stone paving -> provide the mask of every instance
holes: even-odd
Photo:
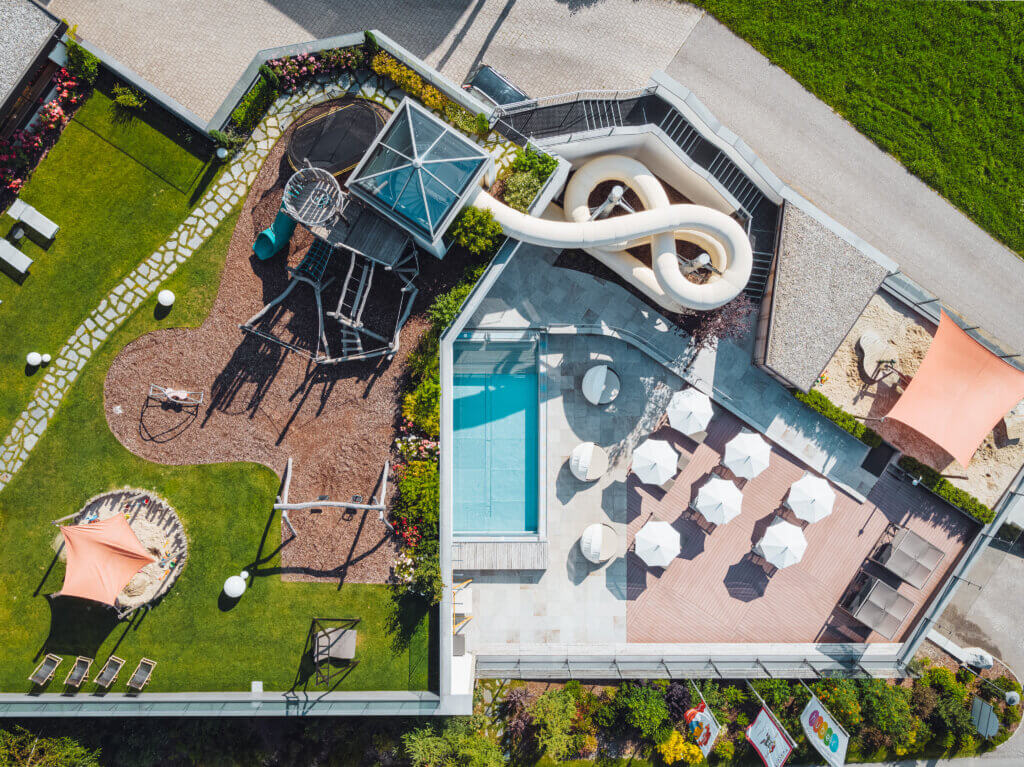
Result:
[[[388,81],[382,84],[373,72],[363,71],[358,78],[343,75],[333,82],[313,84],[294,94],[285,94],[279,97],[245,146],[185,220],[163,245],[121,280],[78,327],[49,365],[31,399],[0,446],[0,491],[21,468],[46,428],[63,398],[97,348],[119,327],[185,262],[244,197],[274,144],[291,123],[313,104],[350,94],[360,96],[394,109],[405,94]],[[500,168],[511,161],[516,147],[495,133],[477,142],[491,153]]]

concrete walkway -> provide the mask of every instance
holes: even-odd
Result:
[[[725,125],[738,134],[784,181],[832,217],[899,263],[903,272],[1015,350],[1024,352],[1024,324],[1021,320],[1019,291],[1024,282],[1024,261],[987,234],[780,69],[710,16],[702,18],[668,68],[667,73],[694,92]]]
[[[203,118],[209,120],[258,50],[376,27],[458,83],[480,62],[497,67],[533,96],[597,88],[626,88],[644,85],[651,71],[666,67],[703,12],[672,0],[446,0],[428,3],[417,0],[286,0],[219,0],[215,3],[192,0],[52,0],[48,10],[79,25],[79,34],[99,46]]]

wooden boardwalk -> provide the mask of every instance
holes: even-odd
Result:
[[[628,543],[650,517],[669,521],[683,534],[682,554],[666,569],[650,569],[632,553],[628,554],[627,641],[658,643],[900,641],[979,527],[923,490],[888,475],[882,477],[864,504],[839,491],[832,515],[804,529],[809,546],[801,562],[770,576],[750,558],[750,550],[778,511],[797,522],[781,505],[790,485],[804,474],[805,467],[794,457],[773,445],[769,468],[742,486],[744,497],[742,515],[708,533],[696,524],[704,519],[687,507],[713,470],[732,480],[732,475],[719,465],[725,444],[743,428],[739,420],[718,410],[701,446],[665,427],[655,434],[692,458],[668,493],[640,483],[631,473],[627,483]],[[837,608],[839,600],[862,566],[887,581],[914,602],[914,608],[891,641],[873,633]],[[907,526],[946,553],[943,561],[920,591],[865,560],[890,521]]]

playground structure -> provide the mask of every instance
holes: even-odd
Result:
[[[750,278],[753,262],[752,247],[742,227],[727,214],[703,205],[671,204],[662,184],[642,162],[620,155],[601,155],[580,167],[567,184],[564,197],[566,222],[520,213],[481,190],[472,203],[491,212],[507,235],[528,243],[557,248],[580,248],[616,272],[619,276],[670,311],[715,309],[738,297]],[[608,180],[631,188],[646,209],[636,212],[625,203],[623,186],[616,186],[606,201],[591,211],[588,200],[593,189]],[[676,254],[675,239],[694,243],[705,252],[689,263]],[[628,248],[649,243],[653,260],[650,267],[628,252]],[[690,281],[687,275],[704,269],[711,273],[703,282]],[[618,207],[627,210],[625,215],[604,218]]]

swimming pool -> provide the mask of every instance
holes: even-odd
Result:
[[[537,535],[539,527],[538,449],[539,427],[537,344],[535,339],[520,341],[488,341],[471,339],[457,341],[454,346],[453,407],[454,432],[453,449],[454,484],[453,533],[461,537]]]

